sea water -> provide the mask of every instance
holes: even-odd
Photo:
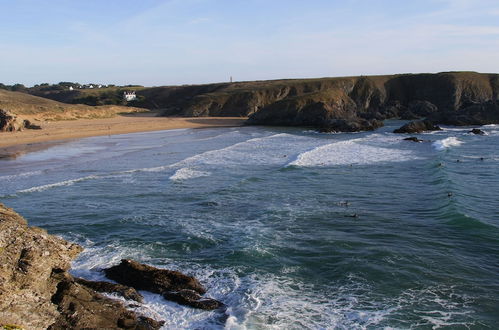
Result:
[[[85,247],[84,251],[73,263],[73,275],[96,280],[105,279],[100,269],[119,263],[120,258],[130,258],[159,267],[178,270],[197,277],[208,289],[207,295],[228,305],[226,312],[196,310],[166,301],[158,295],[144,292],[145,302],[134,309],[150,317],[166,320],[165,329],[191,328],[270,329],[471,328],[498,328],[499,321],[499,126],[484,126],[485,136],[468,134],[469,128],[446,127],[443,131],[416,135],[425,142],[402,141],[405,136],[391,133],[401,122],[387,122],[385,127],[374,132],[323,134],[298,128],[249,127],[176,130],[89,138],[73,141],[12,159],[0,159],[0,201],[23,215],[30,223]]]

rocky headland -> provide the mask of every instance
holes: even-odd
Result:
[[[385,119],[419,120],[426,119],[434,125],[478,125],[499,123],[499,75],[473,72],[445,72],[434,74],[408,74],[327,78],[260,81],[153,87],[141,87],[136,90],[137,100],[127,103],[118,98],[119,102],[129,106],[92,106],[74,103],[82,102],[81,91],[57,91],[53,93],[41,93],[37,90],[26,89],[23,93],[0,90],[0,108],[21,116],[35,116],[35,120],[60,120],[109,117],[121,112],[151,111],[165,117],[249,117],[246,123],[252,125],[309,126],[324,132],[349,132],[375,129],[381,127]],[[109,92],[109,88],[92,90],[93,96],[104,99]],[[5,130],[15,130],[19,128],[19,124],[6,126]],[[64,102],[57,102],[49,98]]]
[[[185,116],[189,117],[204,116],[249,116],[247,123],[257,125],[314,126],[323,131],[349,131],[372,130],[382,126],[382,120],[395,118],[408,120],[426,119],[434,125],[442,124],[455,125],[478,125],[499,123],[499,75],[470,72],[446,72],[435,74],[407,74],[384,76],[369,76],[311,79],[243,82],[184,86],[146,88],[137,92],[143,98],[140,106],[152,109],[160,109],[163,116]]]
[[[96,282],[73,277],[68,271],[72,260],[82,251],[81,247],[49,234],[42,229],[28,226],[26,220],[12,210],[0,203],[0,328],[49,329],[159,329],[165,321],[148,318],[128,309],[121,301],[109,298],[101,293],[113,293],[140,303],[144,297],[136,290],[144,290],[160,294],[166,299],[192,307],[210,310],[224,308],[223,304],[216,300],[201,296],[207,291],[196,279],[176,271],[155,268],[132,260],[122,260],[121,264],[112,267],[104,271],[107,276],[120,284],[103,281]]]

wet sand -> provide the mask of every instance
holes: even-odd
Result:
[[[96,119],[84,119],[50,122],[44,122],[40,124],[42,130],[26,130],[19,132],[0,132],[0,158],[11,157],[15,157],[21,154],[46,148],[52,145],[64,142],[64,140],[70,140],[87,137],[141,132],[187,128],[230,127],[243,125],[246,118],[236,117],[157,117],[153,114],[147,113],[136,114],[120,115],[112,118]]]

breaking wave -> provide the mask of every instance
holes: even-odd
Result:
[[[387,148],[369,145],[362,143],[363,139],[352,140],[337,142],[318,147],[300,154],[294,161],[290,162],[287,166],[301,166],[305,167],[322,166],[345,165],[355,164],[364,165],[382,162],[399,162],[418,159],[413,151],[394,148]]]
[[[52,188],[64,186],[69,186],[75,184],[75,183],[99,178],[100,177],[95,175],[92,175],[84,177],[70,180],[60,181],[62,182],[60,182],[43,185],[29,188],[27,189],[19,190],[18,193],[22,193],[41,192]]]
[[[440,140],[438,140],[432,143],[432,146],[437,150],[441,151],[451,147],[460,146],[463,142],[458,139],[455,137],[450,137]]]

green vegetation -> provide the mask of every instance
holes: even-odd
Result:
[[[25,329],[17,325],[11,324],[7,324],[3,325],[0,325],[0,330],[22,330]]]
[[[60,82],[57,84],[42,83],[28,88],[20,84],[10,86],[8,85],[0,84],[0,88],[11,91],[18,91],[34,95],[69,104],[82,104],[94,106],[103,105],[123,105],[134,106],[140,103],[140,99],[132,104],[128,103],[123,100],[123,93],[126,91],[137,91],[145,88],[139,85],[128,85],[124,86],[106,85],[96,83],[82,84],[75,82]]]

